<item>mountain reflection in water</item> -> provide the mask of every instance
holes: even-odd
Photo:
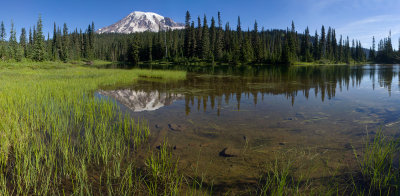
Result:
[[[335,98],[338,92],[354,91],[352,89],[369,89],[365,94],[373,92],[376,87],[386,89],[387,95],[391,96],[394,81],[399,75],[399,66],[395,65],[366,65],[362,66],[320,66],[298,67],[271,67],[257,68],[214,69],[199,73],[193,72],[189,72],[186,80],[177,82],[163,82],[140,80],[136,83],[129,86],[122,90],[100,91],[100,94],[112,97],[135,112],[146,111],[154,111],[166,105],[170,105],[175,101],[184,99],[185,110],[186,116],[195,108],[205,110],[209,106],[213,111],[215,108],[219,117],[221,105],[228,104],[232,101],[236,102],[235,110],[241,110],[241,104],[245,101],[252,101],[255,105],[264,100],[265,96],[272,96],[283,95],[293,107],[297,98],[305,98],[307,101],[311,97],[319,98],[321,102]]]
[[[156,90],[157,91],[144,92],[146,91],[138,91],[127,89],[122,90],[117,90],[105,91],[103,90],[98,93],[102,95],[111,97],[115,99],[120,103],[124,105],[134,112],[151,111],[157,110],[164,106],[172,104],[175,100],[183,99],[184,96],[180,94],[162,93]]]

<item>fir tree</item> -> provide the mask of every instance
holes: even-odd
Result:
[[[211,20],[210,35],[210,54],[212,58],[213,60],[214,58],[215,50],[216,36],[217,36],[215,20],[213,16]]]
[[[19,54],[17,58],[18,49],[18,45],[16,36],[16,32],[14,28],[14,24],[12,20],[11,23],[11,25],[9,41],[9,55],[10,59],[14,59],[20,61],[22,57]]]
[[[254,24],[253,34],[252,39],[253,37],[252,43],[253,49],[254,47],[255,58],[256,62],[261,62],[262,58],[261,44],[260,41],[258,29],[258,24],[256,20]]]
[[[202,49],[203,45],[202,47],[203,42],[202,40],[203,28],[202,26],[200,17],[197,18],[197,22],[196,39],[197,44],[196,51],[196,55],[194,56],[201,58],[202,58]]]
[[[340,37],[338,51],[337,61],[340,62],[344,62],[343,55],[344,57],[343,50],[343,42],[342,35],[340,35]]]
[[[240,16],[238,16],[237,29],[237,33],[239,41],[240,43],[242,40],[242,36],[241,21]]]
[[[303,61],[308,62],[312,61],[311,53],[310,52],[311,48],[310,43],[310,39],[309,28],[307,27],[304,33],[304,37],[302,41],[301,48],[301,54],[303,57]]]
[[[290,34],[286,37],[290,40],[289,41],[290,55],[291,61],[297,61],[298,46],[298,42],[297,33],[295,29],[295,26],[294,21],[292,21]]]
[[[56,25],[56,23],[54,23],[53,35],[52,46],[52,59],[55,61],[59,59],[59,49],[57,48],[58,42],[57,43],[58,39],[58,35]]]
[[[323,59],[326,58],[326,39],[325,28],[326,27],[322,26],[321,31],[321,36],[319,44],[319,48],[320,50],[319,55],[320,55],[319,59]]]
[[[33,54],[32,55],[33,51],[33,39],[32,28],[30,28],[29,31],[29,35],[28,39],[27,50],[26,55],[25,53],[26,58],[32,58]]]
[[[25,59],[27,56],[27,37],[26,30],[27,29],[23,28],[21,30],[20,40],[19,43],[22,48]]]
[[[196,56],[198,48],[198,44],[199,44],[197,41],[196,37],[196,33],[195,28],[194,21],[192,21],[190,29],[190,38],[189,36],[190,43],[190,48],[189,52],[188,57],[191,57],[192,58]]]
[[[65,22],[63,28],[62,45],[62,51],[61,60],[65,62],[67,62],[69,59],[69,43],[70,45],[69,37],[68,28],[66,23]]]
[[[184,54],[186,58],[189,58],[191,55],[191,50],[190,50],[192,43],[191,44],[192,34],[192,29],[190,25],[191,16],[190,15],[189,11],[186,12],[185,21],[185,27],[184,44]]]
[[[5,43],[6,37],[6,30],[4,24],[4,23],[2,20],[0,27],[0,59],[5,60],[6,56],[6,41]]]
[[[222,25],[221,14],[222,13],[218,12],[218,25],[217,36],[215,46],[215,56],[217,60],[222,60],[223,52],[223,36]]]
[[[319,36],[317,31],[315,31],[314,39],[313,48],[313,52],[314,58],[315,60],[319,60],[320,59],[320,55],[319,40]]]
[[[201,53],[201,58],[205,59],[203,60],[209,59],[210,49],[210,44],[209,31],[207,23],[207,19],[205,15],[204,14],[203,27],[202,33],[202,37],[201,44],[202,42]]]
[[[33,54],[32,59],[36,61],[44,61],[45,59],[45,49],[44,38],[42,28],[43,28],[41,16],[39,16],[39,18],[37,22],[36,31],[34,28],[34,34],[33,38],[34,42],[33,49]]]
[[[249,37],[249,36],[244,36],[244,37],[241,49],[241,58],[244,63],[248,63],[252,61],[253,59],[253,50],[250,38]],[[247,34],[248,35],[249,35],[249,30]]]
[[[0,27],[0,41],[4,42],[6,39],[6,31],[5,26],[3,21],[2,20]]]
[[[282,63],[290,65],[292,62],[291,56],[292,56],[290,48],[290,43],[289,45],[290,40],[288,39],[289,35],[288,30],[286,33],[286,38],[284,44],[282,53],[282,57],[281,61]]]
[[[372,48],[370,49],[369,60],[371,61],[375,61],[376,51],[375,41],[375,37],[373,35],[372,44]],[[399,42],[400,44],[400,41]],[[400,45],[399,46],[400,48]]]
[[[349,64],[351,61],[351,56],[350,43],[348,35],[346,40],[345,47],[345,51],[344,49],[345,55],[345,62]]]
[[[331,27],[328,27],[328,30],[326,40],[326,53],[325,58],[331,60],[332,60],[332,31]]]
[[[132,43],[131,47],[132,47],[131,51],[132,59],[132,64],[134,65],[138,65],[140,60],[139,55],[139,50],[140,48],[138,36],[135,36]]]

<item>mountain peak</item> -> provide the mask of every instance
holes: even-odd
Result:
[[[180,23],[175,22],[170,18],[162,16],[156,13],[150,12],[134,11],[124,18],[116,23],[112,25],[99,29],[96,33],[124,33],[126,34],[138,32],[144,32],[146,31],[157,32],[161,30],[172,29],[172,30],[179,29],[183,29],[184,25]]]

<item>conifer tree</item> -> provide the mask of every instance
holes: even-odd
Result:
[[[52,46],[52,60],[56,61],[56,60],[60,59],[57,57],[59,57],[58,53],[59,53],[57,46],[58,45],[57,41],[58,39],[58,35],[56,25],[56,23],[54,23],[53,35]]]
[[[222,25],[221,14],[222,13],[218,12],[218,25],[217,36],[215,46],[215,56],[217,60],[222,60],[223,52],[223,38]]]
[[[23,28],[21,30],[20,40],[19,43],[22,48],[25,59],[27,56],[26,57],[27,53],[27,37],[26,30],[27,29]]]
[[[191,44],[192,35],[191,37],[192,29],[190,25],[190,23],[191,17],[189,11],[186,12],[185,21],[185,27],[184,44],[184,54],[186,58],[189,58],[191,55],[191,50],[190,50],[192,43]]]
[[[38,61],[44,61],[45,59],[45,49],[44,38],[42,28],[43,28],[41,16],[39,16],[39,20],[38,18],[36,29],[34,27],[34,33],[33,40],[34,38],[33,52],[33,60]]]
[[[322,26],[321,31],[321,36],[319,46],[320,51],[319,54],[320,55],[319,59],[323,59],[326,58],[326,39],[325,28],[326,27]]]
[[[135,36],[132,43],[131,56],[132,54],[132,61],[133,65],[138,65],[140,60],[139,54],[139,50],[140,48],[138,36]]]
[[[212,58],[213,59],[214,59],[215,49],[216,38],[217,34],[216,29],[217,31],[216,27],[215,20],[213,16],[211,20],[210,35],[210,54]]]
[[[337,57],[338,47],[337,42],[336,33],[335,29],[332,29],[331,48],[332,56],[332,60],[337,61]]]
[[[292,61],[297,61],[298,46],[298,42],[297,33],[295,29],[295,26],[294,21],[292,21],[290,35],[288,36],[289,40],[289,44],[291,57],[290,57]]]
[[[326,56],[325,54],[326,59],[332,60],[332,31],[331,27],[328,27],[328,30],[326,40]]]
[[[237,29],[237,33],[239,41],[240,43],[242,40],[242,36],[241,21],[240,16],[238,16]]]
[[[190,42],[190,48],[188,56],[189,57],[193,58],[194,57],[197,55],[198,47],[199,42],[197,42],[196,32],[195,28],[194,21],[192,21],[190,29],[190,38],[189,36]]]
[[[352,59],[356,59],[356,48],[355,41],[356,40],[352,39],[352,43],[350,51],[351,51],[351,57]]]
[[[202,40],[203,28],[202,26],[200,17],[198,15],[197,22],[196,39],[197,44],[196,51],[196,55],[194,56],[201,58],[202,58],[202,49],[203,45],[202,47],[203,42]]]
[[[26,58],[28,58],[32,59],[33,53],[32,55],[33,51],[33,39],[32,28],[30,28],[29,31],[28,41],[26,55],[25,53]]]
[[[282,63],[290,65],[292,60],[291,57],[292,56],[289,42],[290,42],[290,39],[287,39],[290,37],[288,29],[286,32],[286,36],[284,44],[282,53],[282,57],[281,61]]]
[[[310,53],[311,48],[310,43],[310,39],[309,28],[307,27],[304,33],[304,37],[302,41],[301,48],[301,53],[305,62],[309,62],[312,61],[311,52]]]
[[[5,60],[6,56],[6,30],[4,24],[4,23],[2,20],[0,27],[0,59]]]
[[[251,45],[251,40],[250,42],[249,36],[244,36],[242,45],[241,50],[241,59],[244,63],[248,63],[252,61],[253,53],[253,49]],[[248,32],[247,35],[249,35]]]
[[[202,38],[201,43],[202,43],[201,52],[201,58],[205,60],[208,59],[209,59],[210,49],[210,45],[209,30],[208,28],[206,15],[204,15],[203,28],[202,34]]]
[[[90,58],[90,44],[89,35],[91,31],[91,26],[89,25],[87,30],[85,34],[83,34],[83,48],[84,48],[83,50],[84,54],[83,56],[87,59],[89,60]]]
[[[346,40],[345,47],[345,51],[344,49],[345,55],[345,62],[349,64],[351,61],[351,56],[350,43],[348,35]]]
[[[16,32],[14,28],[14,24],[12,20],[11,22],[11,25],[9,41],[9,57],[10,59],[14,59],[18,61],[20,61],[22,57],[20,53],[17,57],[17,53],[19,52],[17,40],[16,36]]]
[[[0,41],[4,42],[6,39],[6,32],[4,23],[2,20],[0,27]]]
[[[314,39],[313,50],[314,59],[317,60],[321,59],[320,58],[320,54],[319,41],[319,36],[317,31],[315,31]]]
[[[257,62],[261,62],[262,58],[261,44],[260,41],[258,29],[258,24],[256,20],[254,24],[253,34],[252,39],[253,37],[252,43],[252,47],[253,45],[255,55],[255,59]]]
[[[94,23],[93,21],[91,25],[89,25],[88,32],[88,57],[87,55],[88,60],[93,60],[94,58],[94,48],[95,38],[94,33],[95,35],[95,28]]]
[[[344,56],[343,51],[343,42],[342,35],[340,35],[339,45],[338,50],[338,56],[337,61],[340,62],[344,62],[343,57]]]
[[[62,51],[61,60],[65,62],[67,62],[69,59],[69,43],[70,45],[69,37],[68,28],[66,23],[65,22],[63,28],[62,45]]]
[[[372,48],[370,48],[369,60],[371,61],[375,61],[376,51],[375,46],[376,48],[375,43],[375,38],[373,35],[372,44]],[[400,40],[399,43],[400,44]],[[398,46],[400,47],[400,45]],[[400,50],[399,51],[400,53]]]

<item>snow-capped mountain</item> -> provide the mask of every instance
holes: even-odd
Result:
[[[99,91],[99,93],[104,96],[108,96],[113,98],[130,109],[135,112],[149,111],[153,111],[158,109],[164,106],[172,104],[174,101],[179,100],[184,98],[184,96],[180,94],[173,94],[161,93],[157,91],[150,92],[130,90],[129,88],[125,90]]]
[[[97,30],[97,33],[123,33],[127,34],[137,32],[144,32],[146,31],[157,32],[161,30],[172,29],[172,30],[179,29],[184,29],[184,24],[174,22],[171,18],[165,17],[155,13],[149,12],[144,12],[136,11],[131,13],[127,16],[121,20],[114,24]]]

